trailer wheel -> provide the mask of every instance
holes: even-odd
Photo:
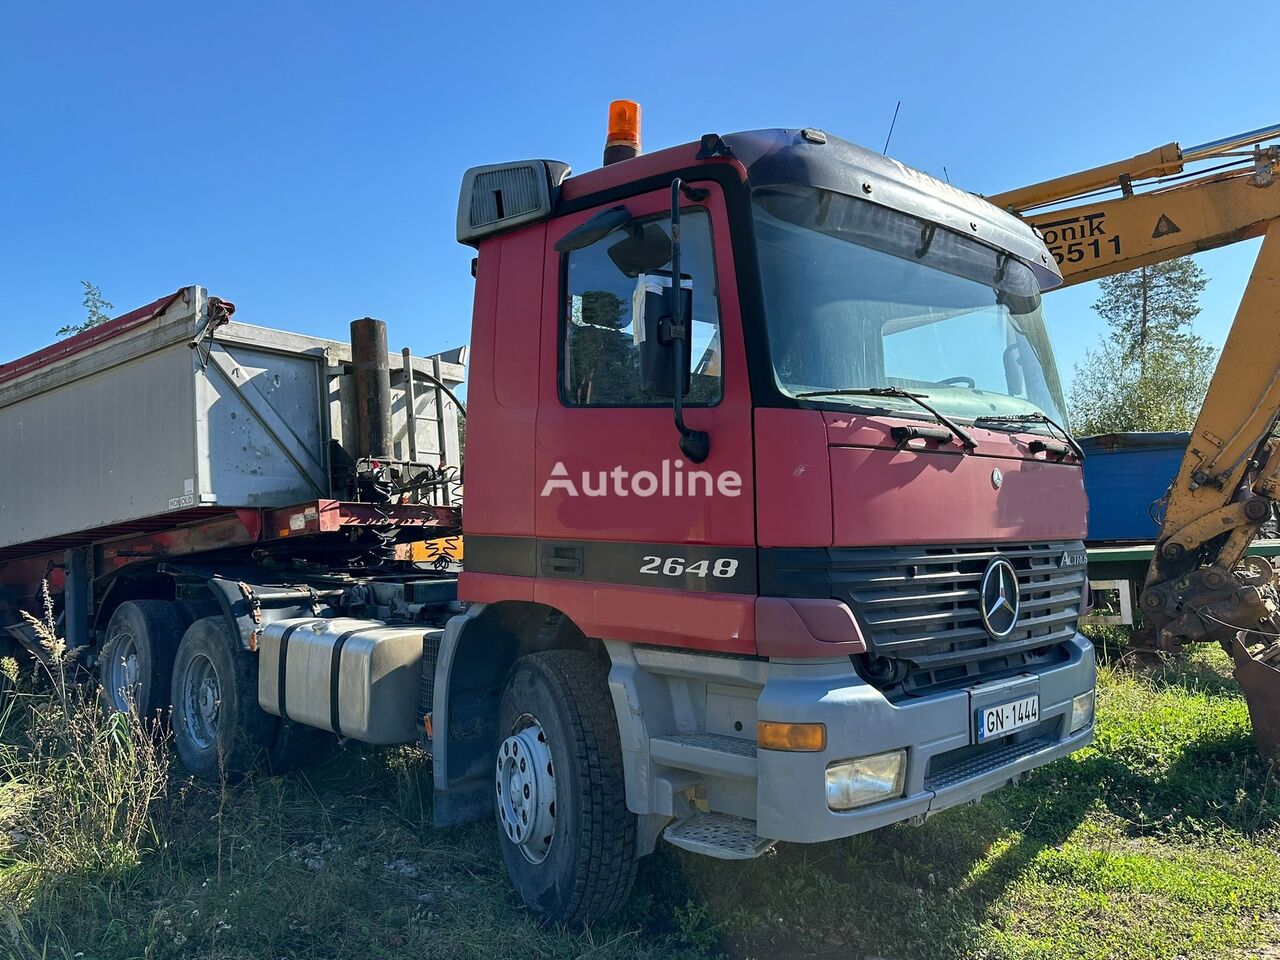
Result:
[[[176,608],[170,602],[159,600],[138,600],[121,603],[111,617],[98,662],[98,674],[103,701],[109,710],[122,713],[136,712],[138,716],[151,719],[170,705],[171,680],[176,652],[185,627]]]
[[[607,686],[607,668],[590,652],[558,650],[527,655],[516,662],[503,695],[499,713],[500,744],[497,751],[495,775],[496,814],[502,853],[510,878],[526,906],[546,920],[577,923],[601,918],[620,906],[630,892],[636,873],[636,817],[627,809],[623,763],[618,731]]]
[[[256,663],[240,646],[224,616],[210,616],[195,621],[184,633],[174,666],[172,693],[174,740],[180,758],[189,771],[203,778],[216,780],[224,775],[237,777],[247,773],[270,748],[277,719],[263,712],[257,701]]]

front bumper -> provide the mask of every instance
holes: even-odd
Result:
[[[1067,645],[1066,661],[1000,682],[894,703],[856,676],[847,660],[823,663],[772,661],[758,704],[759,720],[826,724],[828,746],[821,752],[806,753],[758,750],[757,833],[764,838],[790,842],[818,842],[850,836],[902,821],[917,820],[978,797],[1012,781],[1024,773],[1089,744],[1093,733],[1092,722],[1074,734],[1068,733],[1072,698],[1094,688],[1096,673],[1092,643],[1078,634]],[[908,751],[904,796],[843,812],[828,809],[823,777],[830,763],[904,748]],[[975,709],[1032,693],[1040,694],[1040,720],[1034,727],[977,747],[972,723]]]

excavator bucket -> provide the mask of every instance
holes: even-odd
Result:
[[[1275,659],[1280,659],[1280,646],[1273,645],[1253,653],[1238,635],[1231,640],[1231,651],[1235,666],[1233,674],[1244,694],[1253,728],[1255,743],[1264,760],[1280,759],[1280,667],[1275,665]]]

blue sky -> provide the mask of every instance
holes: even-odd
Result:
[[[882,147],[896,100],[903,100],[890,154],[968,189],[988,193],[1134,154],[1175,139],[1188,146],[1280,120],[1264,65],[1272,60],[1277,13],[1256,7],[1245,17],[1206,17],[1201,4],[1073,4],[1069,21],[1056,18],[1063,5],[793,3],[633,4],[222,3],[209,5],[68,3],[3,6],[0,26],[0,358],[11,358],[49,342],[57,326],[82,319],[80,279],[95,281],[119,313],[192,282],[237,303],[243,321],[344,339],[349,319],[371,313],[390,322],[392,344],[425,353],[466,342],[470,318],[469,250],[454,241],[455,192],[468,165],[537,156],[566,160],[579,172],[599,164],[608,100],[625,96],[642,101],[645,145],[651,150],[717,131],[810,124],[876,148]],[[1199,256],[1211,278],[1198,331],[1220,344],[1256,254],[1256,241]],[[1101,332],[1090,284],[1049,297],[1047,311],[1064,374]]]

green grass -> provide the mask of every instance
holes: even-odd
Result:
[[[789,846],[759,860],[740,864],[705,860],[665,846],[642,863],[636,891],[624,914],[584,931],[539,927],[510,892],[489,824],[437,831],[430,826],[430,768],[414,750],[347,750],[301,777],[259,779],[224,790],[178,779],[154,810],[155,826],[132,866],[39,873],[40,851],[5,838],[0,806],[0,897],[21,885],[31,893],[20,907],[0,908],[0,956],[166,960],[170,958],[645,957],[854,957],[863,951],[891,958],[1127,958],[1264,956],[1278,938],[1280,907],[1280,787],[1254,753],[1246,710],[1220,651],[1203,649],[1185,663],[1151,672],[1102,669],[1096,745],[1036,773],[1027,783],[925,823],[813,847]]]

